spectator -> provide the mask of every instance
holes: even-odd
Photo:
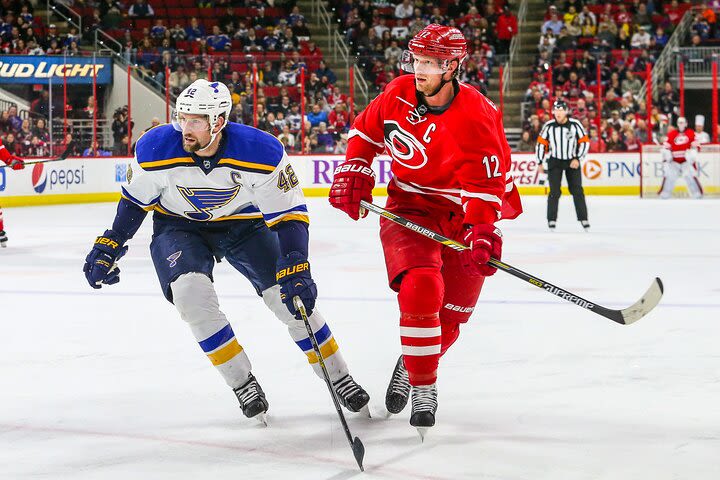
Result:
[[[89,147],[84,150],[82,154],[83,157],[108,157],[112,155],[111,151],[106,150],[100,146],[97,140],[92,143],[95,148]]]
[[[339,140],[335,145],[333,153],[336,154],[344,154],[347,152],[348,142],[348,134],[346,133],[342,133]]]
[[[12,133],[7,133],[3,142],[6,149],[12,154],[18,156],[22,156],[22,144],[16,140],[16,136]]]
[[[633,97],[637,97],[642,87],[642,82],[634,75],[632,71],[627,71],[626,74],[625,80],[622,81],[622,88],[623,92],[630,92]]]
[[[602,138],[598,136],[598,132],[597,127],[591,125],[590,131],[589,153],[604,153],[607,151],[605,142]]]
[[[167,29],[164,24],[164,20],[161,18],[156,19],[155,24],[150,31],[150,37],[156,40],[159,40],[163,38]]]
[[[306,115],[307,121],[309,121],[312,127],[316,127],[319,126],[320,122],[325,122],[326,124],[328,120],[328,116],[326,112],[322,111],[320,105],[317,103],[313,104],[311,112]]]
[[[498,16],[496,27],[496,34],[498,41],[498,46],[497,53],[501,54],[505,54],[509,53],[509,49],[512,38],[518,33],[518,25],[517,18],[511,13],[508,4],[503,7],[502,15]]]
[[[171,72],[169,79],[169,84],[171,88],[176,94],[180,92],[186,88],[191,82],[189,77],[185,70],[185,66],[181,64],[178,65],[176,70]]]
[[[212,29],[213,30],[213,34],[207,37],[207,43],[210,48],[214,51],[224,51],[230,47],[231,41],[229,37],[224,33],[222,33],[219,25],[214,25]]]
[[[332,153],[334,149],[335,142],[333,134],[327,129],[327,124],[322,121],[318,123],[317,142],[317,151],[324,153]]]
[[[190,21],[190,25],[185,28],[186,35],[187,41],[194,41],[204,37],[205,35],[205,31],[204,26],[200,25],[198,20],[196,17],[192,17]]]
[[[46,123],[45,119],[41,118],[36,121],[35,126],[31,130],[31,134],[35,137],[44,142],[49,142],[50,138],[49,131],[47,127],[46,128]]]
[[[620,135],[619,131],[611,128],[609,138],[606,143],[606,152],[620,152],[627,151],[627,148]]]
[[[295,136],[290,132],[290,128],[287,124],[283,126],[282,131],[278,138],[284,146],[286,152],[290,153],[295,151]]]
[[[402,2],[398,4],[395,8],[394,13],[395,18],[400,19],[406,19],[412,17],[414,11],[414,7],[409,0],[402,0]]]
[[[153,17],[155,14],[153,8],[144,0],[135,0],[135,4],[131,5],[128,11],[128,17],[142,18]]]
[[[9,107],[8,112],[7,124],[8,124],[11,131],[18,131],[21,129],[23,121],[19,116],[17,110],[17,106],[13,105]]]
[[[632,37],[631,43],[631,47],[635,49],[641,49],[648,48],[650,44],[651,37],[649,33],[647,32],[645,28],[641,27]]]
[[[524,130],[519,141],[517,146],[516,151],[521,152],[535,152],[535,141],[532,140],[530,131]]]
[[[552,13],[549,20],[545,21],[540,31],[547,32],[547,30],[551,30],[554,35],[559,35],[560,31],[564,24],[558,17],[557,13]]]
[[[668,81],[663,85],[663,91],[660,93],[659,100],[660,111],[664,114],[668,115],[676,113],[679,107],[679,98],[677,92],[673,88],[672,84]]]
[[[332,132],[337,133],[347,132],[349,125],[349,115],[345,107],[345,103],[339,102],[334,105],[333,110],[328,115],[328,122],[329,128]]]

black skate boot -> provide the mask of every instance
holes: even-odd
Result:
[[[0,230],[0,247],[5,248],[7,247],[7,244],[8,238],[4,230]]]
[[[551,221],[553,220],[549,221],[548,222],[548,227],[550,231],[555,231],[556,227],[556,221]]]
[[[410,419],[410,424],[416,427],[423,442],[427,429],[435,425],[435,415],[438,405],[436,384],[431,385],[417,386],[412,386],[412,411]]]
[[[398,414],[404,409],[408,402],[411,388],[409,382],[408,373],[404,366],[402,354],[397,362],[387,389],[385,403],[386,409],[392,414]]]
[[[265,425],[267,425],[266,414],[269,406],[264,393],[253,374],[249,374],[247,382],[241,386],[233,390],[237,397],[244,415],[248,418],[255,418]]]
[[[351,412],[360,412],[361,410],[365,410],[370,398],[367,392],[358,384],[354,380],[351,375],[348,374],[333,383],[333,387],[341,404]],[[369,415],[369,411],[364,412]]]
[[[589,221],[587,220],[581,220],[580,222],[582,226],[586,232],[589,232],[590,226]]]

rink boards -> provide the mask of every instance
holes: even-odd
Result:
[[[0,169],[0,205],[8,207],[30,205],[116,201],[119,197],[120,186],[126,182],[129,157],[103,157],[99,158],[74,158],[59,162],[35,164],[19,171],[13,171],[8,168]],[[635,153],[590,154],[582,164],[584,192],[591,195],[640,195],[640,153]],[[308,155],[304,156],[291,156],[292,163],[307,196],[323,196],[327,194],[332,181],[332,173],[335,167],[344,161],[344,155]],[[512,174],[522,194],[547,194],[547,188],[538,182],[537,162],[533,154],[517,153],[512,156]],[[387,156],[380,156],[373,164],[377,180],[374,195],[384,195],[391,176],[391,159]],[[720,161],[714,153],[700,157],[700,179],[707,191],[720,189],[707,172],[715,168]],[[648,169],[656,167],[645,162]],[[660,161],[653,158],[650,163]]]

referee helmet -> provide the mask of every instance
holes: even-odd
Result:
[[[556,99],[553,104],[553,110],[560,109],[562,109],[566,111],[568,110],[568,106],[566,102],[564,100],[560,99]]]

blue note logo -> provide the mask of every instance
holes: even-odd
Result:
[[[177,264],[177,262],[180,257],[182,253],[182,251],[177,251],[169,256],[166,260],[170,262],[169,264],[169,268],[174,268]]]
[[[184,213],[188,218],[199,221],[210,221],[213,217],[212,210],[218,209],[230,203],[237,195],[241,187],[239,185],[232,188],[224,189],[197,188],[177,186],[178,190],[185,200],[195,209],[191,211],[185,211]]]

